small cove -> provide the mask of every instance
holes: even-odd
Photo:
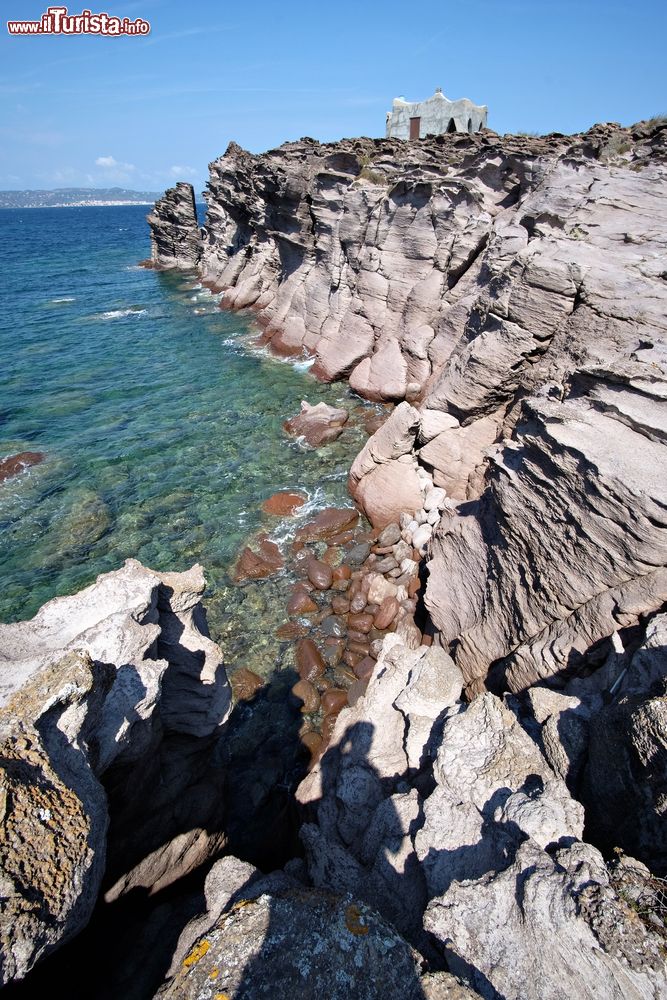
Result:
[[[299,410],[301,399],[326,402],[359,412],[362,404],[344,385],[322,386],[307,374],[307,367],[277,361],[252,347],[253,329],[248,317],[224,313],[194,275],[156,273],[136,266],[149,250],[145,205],[105,208],[10,210],[0,213],[0,253],[5,291],[0,308],[0,456],[27,450],[47,453],[44,463],[0,485],[0,621],[30,618],[51,597],[74,592],[131,556],[158,570],[180,570],[201,561],[209,583],[206,603],[211,634],[222,645],[229,669],[246,666],[265,676],[291,662],[292,644],[277,641],[274,630],[283,621],[291,582],[287,574],[239,587],[228,576],[240,548],[260,529],[286,546],[298,524],[322,506],[350,504],[346,486],[348,465],[367,437],[356,419],[336,442],[314,452],[284,434],[281,423]],[[303,489],[311,499],[296,519],[277,519],[261,513],[261,501],[279,489]]]

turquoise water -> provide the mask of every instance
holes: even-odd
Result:
[[[240,547],[260,528],[286,543],[295,524],[263,516],[259,504],[276,489],[304,488],[312,498],[308,508],[347,503],[346,478],[350,461],[366,437],[356,421],[336,443],[318,451],[305,450],[282,432],[282,421],[299,410],[301,398],[357,408],[359,403],[344,386],[322,386],[298,367],[269,358],[251,347],[252,329],[247,318],[223,313],[194,276],[157,273],[136,266],[150,251],[145,206],[0,211],[0,457],[25,450],[46,452],[44,463],[0,485],[0,621],[30,618],[48,598],[76,591],[131,556],[158,570],[185,569],[197,560],[204,565],[209,585],[207,604],[212,635],[222,642],[230,667],[247,665],[265,674],[286,656],[285,646],[273,641],[273,630],[284,618],[288,578],[235,588],[227,575]]]

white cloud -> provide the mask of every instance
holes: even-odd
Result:
[[[112,156],[100,156],[95,160],[95,164],[100,167],[116,171],[129,172],[134,171],[135,169],[134,164],[125,163],[118,161]]]
[[[96,158],[95,165],[103,171],[102,180],[107,183],[123,184],[134,180],[136,168],[133,164],[119,161],[113,156],[109,155],[107,156],[100,156]]]
[[[197,176],[197,172],[193,167],[179,165],[175,165],[170,167],[169,173],[174,177],[186,177],[188,176],[193,177]]]

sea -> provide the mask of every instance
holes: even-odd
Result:
[[[79,590],[132,557],[159,571],[183,570],[200,561],[209,584],[205,599],[211,635],[222,644],[229,669],[245,666],[266,676],[283,662],[287,649],[275,639],[275,629],[284,619],[291,580],[285,573],[270,581],[235,586],[230,574],[240,549],[261,530],[287,548],[297,526],[325,505],[350,505],[346,482],[349,465],[366,438],[358,416],[363,406],[343,384],[321,385],[308,373],[309,361],[281,362],[257,347],[251,317],[223,312],[216,297],[201,286],[195,274],[157,272],[138,266],[151,253],[145,206],[0,210],[0,458],[23,451],[44,452],[44,462],[0,484],[0,622],[30,619],[46,600]],[[301,399],[347,407],[353,418],[339,441],[314,451],[284,433],[282,422],[299,411]],[[261,513],[262,500],[281,489],[306,491],[308,502],[296,518],[277,519]]]

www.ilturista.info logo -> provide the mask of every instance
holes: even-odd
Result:
[[[69,14],[67,7],[48,7],[39,21],[6,21],[9,35],[74,34],[95,34],[111,36],[146,35],[150,32],[150,23],[140,18],[131,20],[126,17],[122,18],[104,13],[93,14],[89,9],[85,9],[79,14]]]

